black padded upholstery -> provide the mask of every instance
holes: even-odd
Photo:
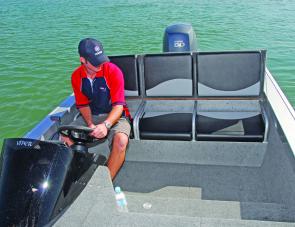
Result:
[[[258,115],[251,117],[239,119],[220,119],[199,115],[197,115],[196,120],[196,136],[197,140],[204,141],[231,141],[236,142],[240,141],[257,142],[262,142],[264,138],[264,134],[265,128],[262,116],[263,115],[259,114]]]
[[[143,117],[140,122],[139,126],[140,132],[140,139],[167,140],[192,140],[192,114],[188,113],[172,113],[170,114],[165,114],[152,117]]]
[[[240,97],[238,98],[250,97],[259,98],[262,92],[264,79],[263,75],[265,64],[265,51],[236,51],[234,52],[205,52],[196,54],[197,60],[197,92],[199,97],[226,97],[229,104],[232,103],[232,108],[222,111],[214,110],[218,106],[209,105],[205,113],[198,110],[196,120],[196,139],[210,141],[251,141],[260,142],[264,141],[265,129],[265,124],[259,107],[254,112],[248,112],[241,106],[234,104],[235,100],[230,100],[230,97]],[[225,105],[226,102],[220,104]]]
[[[178,97],[187,96],[192,97],[193,93],[193,81],[192,58],[191,53],[178,53],[176,54],[167,54],[145,55],[143,59],[144,67],[144,77],[145,95],[148,97]],[[193,110],[193,102],[190,108],[185,110],[178,106],[175,108],[171,108],[171,105],[178,105],[173,102],[167,101],[167,103],[163,103],[163,106],[156,105],[151,108],[147,108],[143,111],[145,113],[139,122],[139,137],[142,139],[165,140],[192,140],[192,113],[189,112]],[[147,99],[147,106],[153,105]],[[166,105],[168,102],[167,109],[165,109]]]
[[[146,55],[144,58],[144,76],[146,95],[149,96],[192,96],[192,58],[190,54],[177,54],[171,55],[163,54],[161,55]]]
[[[129,55],[125,56],[110,56],[110,61],[118,66],[122,71],[124,76],[125,88],[125,96],[139,96],[139,83],[137,74],[137,70],[136,57],[133,55]]]
[[[262,53],[258,51],[254,51],[250,52],[205,53],[197,53],[198,86],[198,96],[222,96],[226,97],[233,96],[259,96],[261,92],[261,85],[263,81],[262,73],[264,65]]]

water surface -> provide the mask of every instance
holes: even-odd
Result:
[[[71,73],[79,64],[77,52],[77,46],[81,38],[88,37],[94,37],[102,41],[108,55],[125,54],[157,53],[162,51],[162,40],[165,27],[175,22],[187,22],[192,24],[197,34],[198,42],[198,48],[203,51],[216,50],[224,50],[267,49],[267,65],[277,80],[293,106],[295,105],[295,1],[287,0],[278,1],[272,0],[254,0],[250,1],[232,0],[225,1],[213,0],[209,1],[203,0],[194,1],[182,0],[82,0],[78,1],[62,0],[0,0],[0,104],[0,145],[3,138],[22,136],[33,127],[65,98],[71,93],[70,79]]]

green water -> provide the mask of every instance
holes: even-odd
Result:
[[[291,0],[278,1],[274,0],[230,0],[226,1],[212,0],[189,1],[185,0],[86,0],[75,1],[65,0],[0,0],[0,116],[0,146],[3,138],[22,136],[71,93],[70,76],[74,68],[79,65],[77,50],[77,44],[81,38],[90,36],[100,39],[104,44],[107,54],[115,55],[120,54],[161,52],[163,32],[166,26],[176,22],[187,22],[192,24],[197,34],[199,49],[203,51],[216,50],[268,49],[267,65],[294,107],[295,103],[295,1]]]

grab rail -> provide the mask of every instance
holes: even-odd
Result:
[[[295,113],[294,109],[275,80],[274,78],[267,68],[266,69],[266,73],[264,91],[275,114],[288,142],[293,152],[293,153],[295,157],[295,139],[294,135],[295,129]]]

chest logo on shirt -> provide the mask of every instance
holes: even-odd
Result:
[[[99,90],[103,92],[106,92],[106,87],[99,87]]]

